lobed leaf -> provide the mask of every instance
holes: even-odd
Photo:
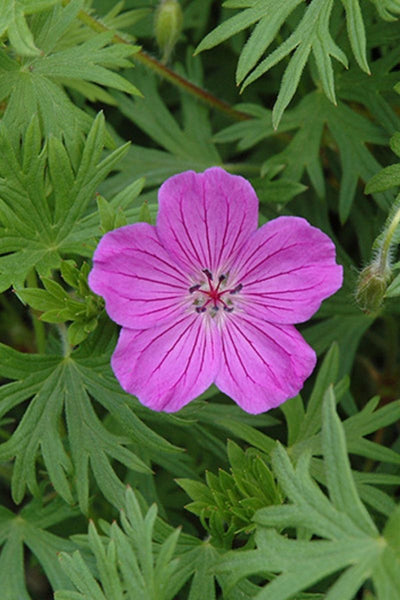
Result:
[[[329,586],[324,597],[334,600],[351,600],[367,579],[371,576],[378,589],[382,587],[383,573],[390,579],[392,573],[396,572],[399,558],[395,556],[398,540],[390,538],[394,525],[388,525],[384,533],[385,538],[379,536],[371,519],[357,493],[351,472],[344,439],[344,431],[334,409],[334,400],[332,392],[328,390],[324,402],[323,441],[324,445],[324,463],[330,500],[309,476],[309,456],[306,452],[299,459],[295,469],[285,451],[279,444],[273,454],[273,467],[282,488],[289,500],[288,504],[263,508],[257,512],[255,518],[258,528],[256,537],[257,549],[231,553],[222,558],[216,570],[228,573],[229,585],[234,586],[241,578],[256,574],[270,581],[260,587],[255,597],[260,600],[287,600],[302,591],[306,591],[318,581],[329,576]],[[278,533],[270,528],[306,530],[308,534],[307,539],[289,538],[282,533]],[[312,535],[323,539],[310,539]],[[393,597],[398,598],[398,590]],[[276,573],[274,578],[269,572]],[[397,520],[393,515],[393,524]]]
[[[45,530],[45,528],[76,516],[76,512],[58,500],[54,500],[44,505],[39,501],[32,501],[23,508],[19,514],[15,514],[2,506],[0,518],[0,543],[1,547],[0,558],[0,583],[4,600],[13,600],[17,598],[23,600],[30,600],[26,585],[24,574],[24,551],[29,549],[39,562],[54,589],[70,587],[68,579],[58,563],[58,552],[63,551],[72,551],[76,545],[72,542]]]
[[[290,55],[289,61],[282,78],[280,88],[272,113],[273,127],[277,128],[284,112],[296,92],[302,73],[312,53],[314,57],[322,88],[330,101],[336,104],[336,99],[332,56],[346,68],[348,64],[346,56],[333,39],[330,30],[330,19],[334,0],[312,0],[304,9],[302,17],[288,37],[264,59],[259,62],[263,54],[267,51],[292,12],[300,4],[300,0],[288,0],[278,5],[271,0],[263,2],[231,4],[231,8],[244,8],[238,14],[225,21],[203,39],[196,49],[196,53],[213,47],[256,23],[251,35],[240,53],[236,76],[237,84],[243,83],[243,89],[263,75],[274,66]],[[370,73],[366,56],[366,39],[364,21],[358,0],[341,0],[345,11],[348,35],[354,55],[361,69]]]
[[[60,0],[3,0],[0,18],[0,37],[7,33],[11,44],[17,53],[24,56],[32,56],[39,55],[40,51],[35,44],[32,33],[28,26],[25,16],[38,12],[44,11],[49,8],[60,2]]]
[[[36,374],[31,374],[18,366],[25,361],[17,351],[10,352],[6,346],[0,346],[0,353],[7,358],[5,373],[21,380],[17,383],[6,384],[1,391],[2,415],[35,394],[12,437],[0,447],[0,456],[3,461],[16,457],[12,482],[13,499],[18,503],[22,501],[27,486],[34,495],[39,493],[35,466],[41,454],[51,482],[58,493],[69,503],[73,503],[73,494],[71,490],[72,476],[81,509],[87,513],[89,488],[88,470],[90,465],[101,491],[112,504],[123,505],[123,485],[111,467],[110,460],[115,459],[136,472],[151,473],[149,467],[132,451],[125,447],[133,435],[143,447],[152,452],[176,452],[178,449],[149,429],[123,404],[115,393],[117,385],[113,383],[110,387],[111,374],[101,380],[97,373],[109,370],[109,354],[101,360],[74,357],[36,357],[28,359],[31,367],[37,362]],[[87,389],[101,403],[118,417],[130,438],[113,434],[107,430],[94,411]],[[65,410],[70,455],[65,449],[66,440],[60,428],[63,410]]]
[[[49,154],[42,140],[37,118],[33,118],[23,138],[22,152],[19,139],[14,145],[10,139],[8,128],[3,123],[0,127],[0,218],[2,238],[0,245],[0,283],[3,290],[13,284],[20,289],[32,267],[45,276],[49,275],[50,270],[60,266],[61,253],[64,245],[69,246],[69,238],[75,236],[86,209],[97,187],[127,150],[127,145],[116,150],[101,160],[106,135],[103,115],[99,113],[91,128],[83,148],[79,151],[75,166],[66,147],[59,142],[49,142]],[[50,168],[51,188],[45,185],[45,175],[48,164]],[[59,160],[68,160],[60,176]],[[26,214],[30,214],[30,222],[26,221]]]
[[[82,92],[87,91],[89,96],[93,96],[93,90],[101,90],[100,86],[115,88],[130,94],[140,94],[134,85],[114,71],[133,64],[126,59],[138,51],[138,47],[128,44],[114,44],[110,41],[114,33],[92,34],[90,38],[67,48],[62,47],[63,37],[73,25],[83,5],[83,0],[72,0],[66,7],[61,6],[60,0],[39,0],[35,3],[18,0],[4,0],[10,7],[11,15],[14,3],[16,19],[26,29],[21,32],[21,39],[9,37],[13,44],[26,40],[26,48],[16,48],[21,55],[34,55],[18,61],[7,54],[7,49],[0,49],[0,101],[7,101],[3,122],[11,128],[13,136],[18,137],[35,115],[39,115],[41,126],[45,134],[52,134],[60,138],[72,139],[77,130],[86,132],[90,129],[91,119],[87,113],[72,103],[64,88],[70,86],[77,88]],[[56,5],[54,9],[46,12],[43,18],[36,21],[35,33],[40,50],[34,44],[32,35],[27,28],[22,12],[31,13]],[[0,36],[7,23],[0,20]],[[107,100],[108,96],[105,92],[102,99]],[[7,20],[7,10],[3,18]]]

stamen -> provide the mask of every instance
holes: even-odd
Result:
[[[189,289],[189,293],[191,293],[191,294],[198,290],[201,286],[200,284],[196,284],[192,286]]]
[[[200,314],[209,311],[213,318],[221,308],[226,312],[230,313],[234,311],[234,307],[231,300],[224,301],[223,297],[227,298],[226,295],[235,294],[241,291],[244,285],[239,284],[232,288],[221,289],[222,285],[228,279],[229,275],[222,273],[217,277],[216,282],[214,282],[212,273],[209,269],[205,268],[201,270],[207,279],[206,284],[194,284],[188,289],[191,294],[196,293],[193,305],[195,308],[196,313]],[[200,294],[206,297],[203,304],[199,307],[200,301]]]
[[[243,286],[241,283],[237,285],[234,289],[230,291],[230,294],[235,294],[239,292],[240,292],[243,287]]]
[[[215,292],[218,292],[220,288],[221,283],[225,280],[226,276],[223,274],[221,274],[218,279],[218,283],[216,289],[215,287]]]

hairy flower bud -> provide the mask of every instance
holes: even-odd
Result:
[[[356,300],[362,310],[367,313],[372,313],[377,312],[382,305],[387,288],[388,283],[390,279],[390,270],[386,269],[382,270],[380,263],[373,262],[361,271],[358,281],[356,292]]]
[[[154,27],[156,40],[159,47],[163,54],[162,61],[166,63],[176,43],[182,29],[183,15],[179,0],[161,0],[160,4],[156,11]]]

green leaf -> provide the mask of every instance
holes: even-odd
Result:
[[[279,179],[270,181],[265,179],[256,180],[252,180],[252,182],[260,202],[279,204],[283,205],[289,202],[291,199],[305,191],[307,186],[283,177]]]
[[[77,352],[68,357],[54,357],[23,355],[2,345],[0,353],[4,362],[4,375],[21,381],[4,385],[0,393],[2,415],[33,396],[28,408],[10,439],[0,447],[0,458],[4,461],[16,457],[12,482],[12,491],[15,502],[20,503],[27,487],[33,494],[39,494],[35,466],[41,455],[51,482],[58,493],[69,503],[73,503],[72,476],[81,508],[87,513],[89,488],[88,469],[90,464],[100,490],[111,503],[121,506],[123,502],[123,485],[114,472],[109,460],[114,459],[137,472],[150,473],[148,466],[132,451],[127,448],[129,441],[136,440],[150,455],[162,452],[175,452],[179,450],[145,426],[124,403],[125,394],[120,391],[109,370],[109,355],[81,358]],[[113,434],[106,428],[93,409],[91,397],[96,399],[120,421],[129,437]],[[63,410],[65,411],[68,439],[71,453],[67,454],[64,446],[66,439],[61,427]]]
[[[386,21],[395,21],[399,17],[396,15],[400,15],[400,4],[399,0],[371,0],[375,5],[378,12],[382,19]]]
[[[393,280],[388,287],[384,296],[389,298],[392,297],[396,297],[400,295],[400,274],[398,274]]]
[[[228,39],[240,31],[252,25],[263,17],[267,16],[271,9],[270,2],[261,0],[252,4],[255,4],[235,16],[229,19],[220,25],[213,31],[204,38],[195,51],[196,54],[204,50],[209,49],[219,44]],[[296,5],[293,2],[292,11]]]
[[[141,94],[134,85],[124,78],[110,70],[110,65],[114,68],[123,67],[131,67],[131,63],[125,59],[138,51],[136,47],[124,44],[118,44],[110,45],[113,35],[111,31],[96,36],[77,46],[56,52],[32,61],[29,66],[32,71],[36,75],[47,77],[62,82],[65,78],[70,82],[76,79],[90,81],[131,94]]]
[[[282,79],[279,93],[272,112],[272,119],[274,128],[278,127],[284,111],[295,94],[304,68],[312,51],[323,90],[331,102],[336,103],[332,57],[347,67],[347,57],[335,42],[330,32],[330,18],[334,0],[312,0],[304,10],[302,18],[288,38],[257,65],[258,61],[274,40],[282,26],[300,2],[296,0],[280,3],[279,7],[272,1],[258,2],[223,23],[203,39],[195,52],[213,47],[240,31],[259,21],[241,54],[237,71],[237,83],[243,82],[243,89],[292,53]],[[365,36],[363,19],[357,0],[343,0],[351,45],[356,58],[361,67],[369,72],[365,54]]]
[[[101,160],[106,135],[103,115],[100,113],[93,123],[84,145],[73,161],[65,146],[58,142],[50,142],[48,155],[46,146],[42,140],[37,118],[33,118],[23,138],[21,150],[19,140],[14,145],[10,140],[9,130],[3,123],[0,127],[0,225],[1,238],[0,245],[0,273],[2,277],[2,290],[14,284],[16,288],[22,288],[26,276],[33,267],[44,276],[49,275],[51,269],[59,267],[64,244],[71,253],[70,241],[80,229],[80,222],[96,188],[127,150],[127,146],[118,149]],[[49,166],[51,187],[45,185],[46,170]],[[72,251],[79,252],[79,245],[75,245]],[[79,244],[87,243],[88,237]],[[29,224],[25,218],[29,213]]]
[[[386,406],[381,407],[376,410],[379,402],[379,398],[372,398],[363,408],[360,412],[348,418],[344,423],[344,427],[349,451],[375,460],[396,464],[400,464],[400,457],[398,453],[393,450],[382,445],[364,438],[366,436],[397,421],[400,417],[400,401],[395,401]]]
[[[269,2],[264,2],[264,12],[248,40],[244,46],[239,58],[236,75],[236,81],[237,85],[241,84],[246,77],[256,65],[258,61],[276,37],[282,25],[284,24],[291,13],[300,3],[298,0],[292,0],[288,2],[277,4],[270,0]]]
[[[280,506],[271,506],[257,511],[255,518],[258,528],[256,536],[257,549],[230,553],[224,556],[215,570],[226,573],[230,589],[243,578],[256,574],[267,581],[266,585],[259,584],[259,591],[256,597],[260,600],[288,600],[303,591],[309,590],[320,580],[329,577],[324,597],[330,600],[352,600],[361,586],[371,576],[377,588],[383,590],[383,579],[388,578],[387,590],[394,591],[393,599],[399,597],[395,584],[399,564],[397,536],[392,537],[393,528],[397,523],[398,511],[394,512],[384,531],[385,539],[379,535],[373,522],[358,496],[347,455],[343,428],[335,412],[332,391],[325,396],[323,430],[325,471],[330,500],[311,478],[309,472],[309,453],[302,454],[294,468],[287,453],[279,444],[273,454],[273,467],[282,489],[287,496],[289,502]],[[307,532],[307,540],[288,536],[293,528]]]
[[[362,14],[358,0],[342,0],[346,13],[346,20],[348,36],[349,38],[353,53],[361,69],[370,75],[370,72],[366,55],[366,39],[365,28]]]
[[[89,527],[88,544],[96,562],[96,573],[90,568],[83,558],[80,552],[76,552],[71,556],[63,552],[60,557],[61,565],[74,585],[77,592],[60,591],[55,594],[56,600],[122,600],[128,594],[130,598],[145,598],[149,600],[171,600],[190,574],[187,568],[184,578],[178,577],[179,585],[177,590],[176,581],[179,562],[175,557],[180,529],[173,530],[160,545],[154,543],[154,527],[157,514],[157,506],[153,505],[144,516],[134,492],[128,487],[124,496],[124,508],[121,514],[121,527],[115,523],[108,529],[108,535],[105,539],[100,537],[92,523]]]
[[[76,547],[73,543],[45,530],[46,529],[67,519],[76,518],[76,512],[57,499],[44,505],[39,501],[32,501],[23,508],[18,515],[1,506],[0,521],[0,542],[1,546],[0,561],[0,582],[3,600],[30,600],[25,581],[24,556],[24,548],[29,549],[41,565],[53,588],[54,589],[69,587],[69,583],[58,562],[58,552],[63,551],[71,551]]]
[[[322,401],[325,393],[329,386],[333,384],[337,381],[339,366],[339,349],[337,344],[333,343],[326,355],[318,373],[313,389],[308,402],[307,409],[304,418],[300,421],[298,434],[292,442],[306,440],[310,438],[319,431],[321,422],[322,406]]]
[[[253,448],[248,449],[245,453],[235,442],[228,441],[228,455],[232,473],[220,469],[217,476],[209,472],[206,473],[206,485],[197,481],[186,479],[178,479],[177,483],[182,487],[192,500],[185,508],[199,517],[203,526],[210,534],[212,543],[217,547],[230,548],[236,536],[248,536],[252,534],[254,528],[251,522],[255,512],[260,507],[281,503],[281,495],[273,476],[265,461],[264,456]]]
[[[183,99],[184,123],[182,127],[173,116],[163,101],[157,89],[157,81],[154,76],[144,71],[138,67],[135,71],[135,78],[143,93],[146,98],[129,98],[125,95],[115,93],[120,110],[131,121],[140,128],[178,161],[174,172],[190,168],[190,164],[201,170],[213,165],[220,164],[221,159],[214,145],[211,141],[211,133],[207,110],[191,99]],[[143,149],[133,147],[129,154],[136,156],[138,152],[142,161],[148,157],[152,160],[161,156],[160,150]],[[135,169],[135,174],[145,176],[149,180],[147,172]]]
[[[356,316],[350,315],[340,315],[331,317],[322,321],[313,324],[306,328],[303,333],[308,343],[314,348],[318,355],[329,349],[332,343],[338,342],[340,351],[340,361],[339,376],[343,376],[348,373],[351,369],[360,340],[372,323],[373,319],[365,315]]]
[[[7,33],[11,44],[17,53],[24,56],[32,56],[39,55],[40,51],[35,44],[32,33],[27,24],[25,16],[37,12],[44,11],[49,8],[60,2],[60,0],[38,0],[34,1],[20,0],[3,0],[0,18],[0,37]]]
[[[152,219],[151,215],[147,201],[144,201],[140,209],[138,220],[141,222],[145,222],[150,224],[152,223]]]
[[[352,477],[350,464],[347,455],[345,433],[336,412],[336,403],[332,387],[330,387],[324,397],[322,438],[328,491],[333,505],[339,510],[345,512],[358,527],[367,534],[373,536],[377,533],[376,527],[358,495],[354,481]]]
[[[368,182],[365,188],[365,193],[367,194],[385,191],[392,188],[400,186],[400,164],[393,164],[383,169],[372,177]]]
[[[65,92],[64,87],[77,87],[83,93],[88,89],[91,96],[94,84],[118,89],[130,94],[139,94],[138,89],[130,82],[113,71],[133,64],[127,59],[138,51],[138,47],[127,44],[113,44],[111,40],[113,36],[112,32],[103,34],[93,33],[90,38],[79,44],[65,48],[62,44],[62,36],[72,25],[83,5],[83,0],[72,0],[64,9],[57,0],[44,2],[38,1],[36,9],[31,2],[25,10],[32,12],[58,4],[53,10],[47,12],[44,20],[37,20],[37,39],[42,51],[33,46],[33,37],[29,43],[28,29],[21,34],[28,40],[30,50],[22,53],[38,55],[18,61],[8,56],[6,50],[0,50],[0,101],[6,101],[7,105],[3,118],[4,123],[10,127],[15,138],[22,132],[35,114],[39,116],[43,132],[71,140],[77,131],[88,131],[92,122],[88,114],[73,104]],[[4,0],[15,6],[19,15],[26,2],[19,0]],[[85,88],[84,83],[90,84],[89,88]]]
[[[382,168],[370,150],[370,144],[383,145],[388,144],[388,136],[384,130],[340,101],[335,107],[319,92],[312,92],[304,97],[296,108],[285,115],[279,133],[294,129],[298,129],[284,149],[266,160],[261,171],[262,176],[279,167],[283,180],[300,181],[306,172],[318,196],[323,197],[325,193],[325,183],[321,159],[321,150],[324,146],[322,137],[325,128],[327,127],[339,154],[342,172],[338,202],[341,220],[344,222],[349,216],[354,199],[359,178],[366,182]],[[244,150],[274,135],[270,122],[270,111],[263,111],[251,120],[231,126],[217,135],[215,139],[223,142],[239,140],[239,149]],[[392,202],[392,194],[374,194],[375,200],[382,209],[387,211]]]
[[[298,395],[288,400],[281,405],[281,409],[285,417],[288,431],[288,446],[293,445],[296,441],[298,439],[301,427],[304,422],[305,413],[302,399],[300,395]]]
[[[373,116],[375,121],[385,128],[385,129],[390,136],[400,129],[400,118],[395,109],[395,105],[390,100],[391,92],[393,88],[398,81],[398,77],[394,70],[400,59],[400,49],[397,43],[394,48],[381,57],[371,63],[371,74],[362,73],[358,68],[351,68],[347,71],[338,74],[337,81],[337,90],[340,98],[349,102],[356,102],[366,107],[367,111]]]

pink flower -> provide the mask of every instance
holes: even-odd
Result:
[[[279,217],[257,229],[258,201],[252,186],[243,177],[230,175],[221,168],[213,167],[200,174],[190,171],[171,177],[160,187],[157,226],[141,223],[126,226],[105,234],[96,250],[89,282],[94,292],[104,297],[109,316],[123,327],[112,360],[112,368],[122,387],[154,411],[176,412],[214,383],[247,412],[257,414],[277,406],[299,392],[316,363],[315,354],[292,324],[307,321],[317,311],[322,301],[339,289],[342,283],[342,267],[335,263],[335,246],[326,235],[303,219],[296,217]]]

